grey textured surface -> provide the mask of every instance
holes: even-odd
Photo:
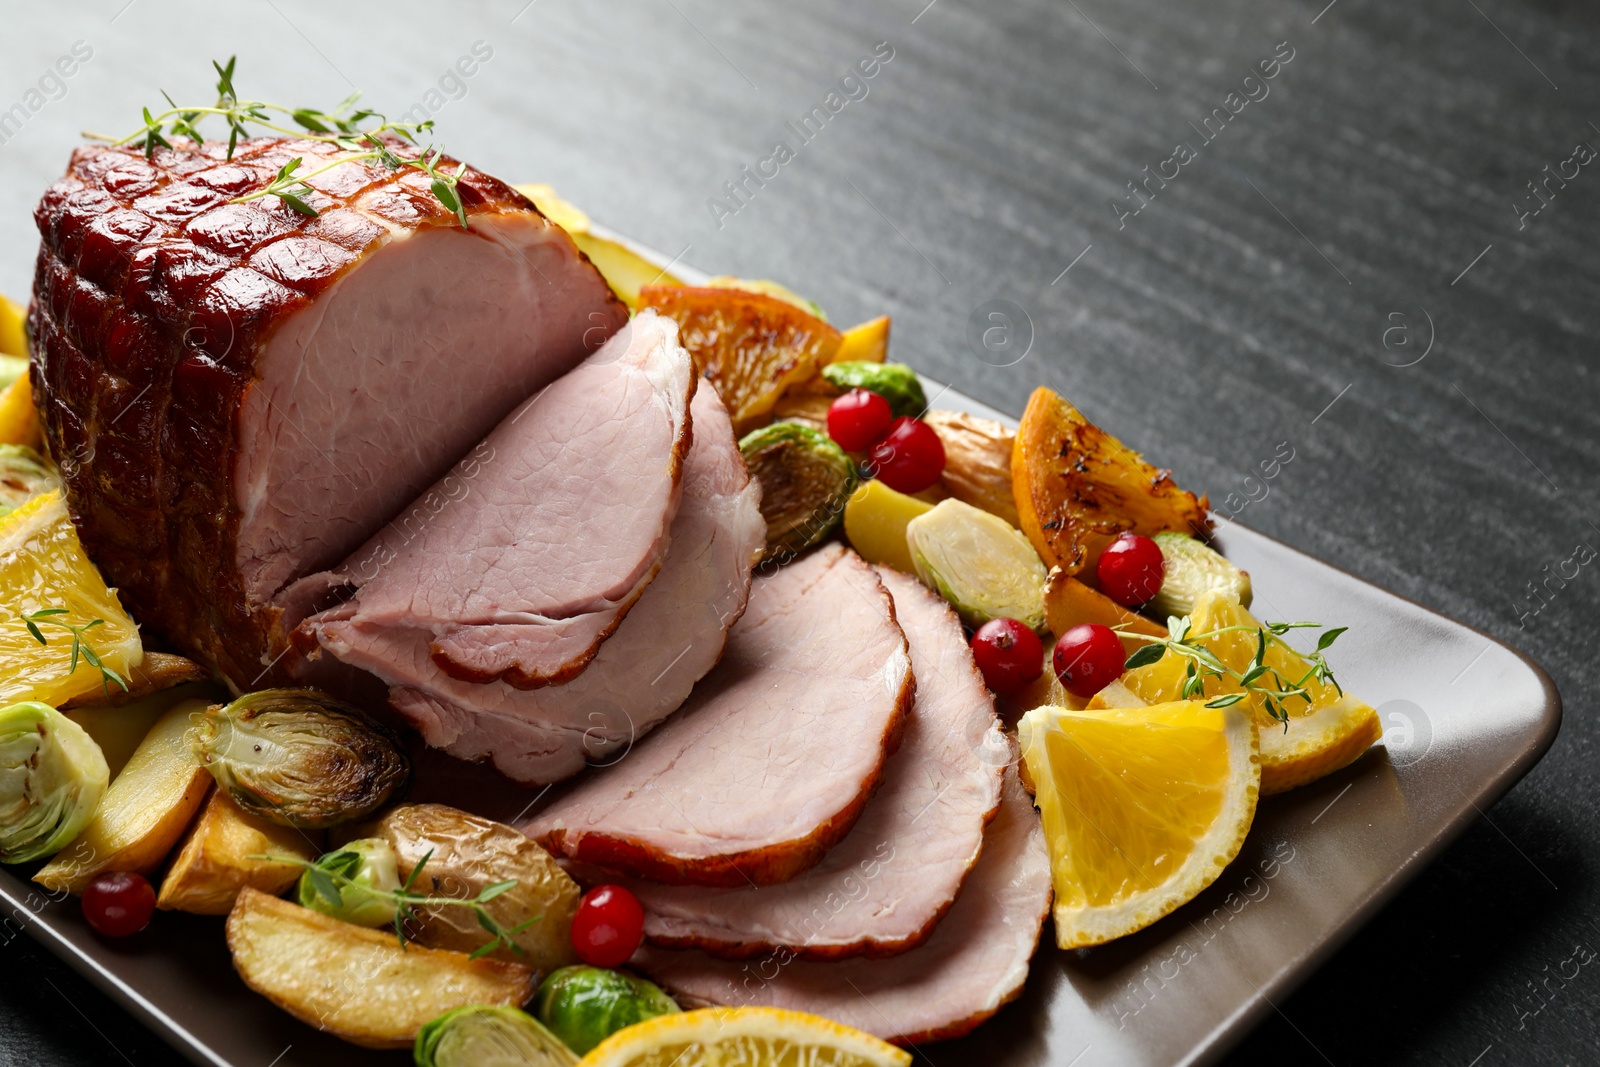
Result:
[[[1220,504],[1285,440],[1297,454],[1240,520],[1519,645],[1549,668],[1566,698],[1566,727],[1546,761],[1235,1052],[1234,1063],[1589,1063],[1600,1046],[1600,967],[1571,965],[1576,946],[1600,949],[1594,659],[1600,560],[1587,563],[1533,615],[1527,591],[1586,543],[1599,550],[1597,341],[1600,337],[1600,166],[1585,165],[1523,229],[1512,206],[1582,140],[1600,146],[1594,5],[1476,0],[1192,3],[818,4],[807,9],[667,0],[583,6],[557,0],[456,8],[387,5],[381,18],[292,0],[230,11],[141,0],[106,0],[72,9],[5,4],[0,109],[11,106],[79,39],[95,55],[0,148],[0,292],[25,292],[35,243],[28,212],[82,128],[122,132],[162,87],[185,99],[207,96],[206,59],[238,51],[243,91],[292,103],[335,101],[357,86],[391,114],[412,106],[479,39],[495,54],[435,116],[451,150],[508,179],[549,181],[608,225],[712,270],[777,278],[818,299],[839,322],[892,313],[895,356],[1011,412],[1043,381]],[[168,1048],[23,937],[0,943],[0,1063],[169,1063]],[[1020,306],[1031,322],[1032,349],[1015,367],[994,369],[967,340],[973,309],[995,298]],[[782,128],[823,101],[841,75],[886,39],[895,55],[809,144]],[[1208,144],[1192,129],[1285,40],[1295,58]],[[1182,140],[1199,154],[1122,229],[1108,203]],[[706,202],[783,138],[796,156],[719,228]]]

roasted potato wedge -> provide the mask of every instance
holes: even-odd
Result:
[[[944,494],[997,516],[1014,526],[1020,526],[1013,490],[1012,464],[1015,436],[1009,428],[996,421],[953,411],[929,410],[922,419],[935,430],[944,446],[946,461],[939,484]]]
[[[1095,540],[1129,530],[1148,536],[1167,530],[1199,535],[1209,530],[1208,501],[1176,486],[1169,471],[1156,469],[1086,418],[1071,404],[1047,387],[1033,392],[1017,432],[1012,459],[1013,495],[1020,525],[1047,564],[1077,575],[1087,564]]]
[[[116,706],[108,704],[80,706],[71,701],[63,707],[63,713],[84,728],[101,748],[113,779],[118,775],[154,725],[169,709],[186,700],[203,700],[226,699],[226,690],[211,683],[194,683],[151,694],[124,705]]]
[[[821,376],[820,369],[827,364],[854,361],[884,363],[887,356],[891,321],[889,316],[880,316],[843,331],[841,344],[833,355],[818,365],[818,373],[808,380],[793,387],[790,392],[798,396],[825,396],[830,400],[840,394],[840,390]]]
[[[94,690],[71,698],[58,709],[65,712],[87,707],[122,707],[177,686],[210,680],[210,673],[199,664],[184,657],[168,653],[146,651],[139,664],[129,669],[127,677],[128,689],[115,688]]]
[[[33,399],[29,375],[22,374],[0,392],[0,443],[21,445],[36,449],[41,448],[43,440],[42,431]]]
[[[762,424],[786,389],[815,377],[818,368],[832,359],[842,343],[842,334],[828,323],[783,300],[765,294],[730,288],[647,285],[640,290],[640,307],[651,307],[679,323],[681,344],[692,354],[702,375],[717,389],[731,416],[739,436]]]
[[[156,721],[112,783],[84,832],[33,877],[35,882],[52,890],[79,893],[96,874],[107,870],[148,873],[155,870],[184,833],[213,784],[210,776],[195,760],[184,737],[192,713],[207,706],[204,700],[186,700],[169,709]]]
[[[834,397],[830,395],[810,394],[798,392],[786,394],[778,400],[771,413],[772,422],[785,421],[798,422],[822,433],[827,433],[827,414]],[[816,379],[826,384],[824,379]]]
[[[305,868],[293,863],[280,863],[252,857],[270,855],[312,862],[322,853],[321,834],[278,825],[243,812],[225,791],[213,789],[199,818],[194,823],[161,882],[157,908],[209,915],[227,915],[242,888],[249,887],[277,896],[296,882]]]
[[[412,945],[402,948],[392,930],[367,929],[343,922],[246,886],[242,889],[226,923],[227,942],[237,971],[247,986],[306,1024],[350,1042],[368,1048],[409,1048],[422,1026],[446,1011],[471,1005],[520,1006],[530,999],[536,987],[536,974],[530,967],[489,959],[471,960],[467,954]]]
[[[508,929],[535,916],[543,917],[514,936],[522,954],[501,947],[491,957],[528,964],[546,972],[577,962],[570,936],[572,921],[582,894],[578,886],[543,848],[508,826],[439,804],[406,804],[392,809],[378,820],[360,827],[356,835],[384,838],[394,848],[402,878],[427,856],[415,889],[432,895],[468,899],[494,883],[515,879],[518,885],[485,905],[492,916]],[[422,925],[412,928],[419,943],[471,953],[492,939],[467,908],[418,909]]]

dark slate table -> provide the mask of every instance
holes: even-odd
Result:
[[[708,270],[777,278],[818,299],[841,324],[892,313],[895,356],[1013,413],[1036,383],[1047,383],[1248,524],[1519,645],[1550,669],[1566,700],[1566,727],[1541,765],[1234,1053],[1234,1063],[1576,1064],[1600,1059],[1600,966],[1557,978],[1577,947],[1600,948],[1600,803],[1596,797],[1596,620],[1600,602],[1600,382],[1600,165],[1584,161],[1600,143],[1599,8],[1569,0],[1308,0],[901,2],[737,5],[678,0],[582,6],[562,0],[505,0],[491,5],[389,4],[367,16],[296,0],[215,13],[212,5],[102,0],[83,6],[6,4],[0,110],[22,103],[0,134],[0,292],[26,291],[35,240],[28,212],[83,128],[124,133],[164,87],[183,99],[209,99],[208,59],[238,52],[241,91],[286,103],[330,105],[358,87],[378,109],[432,114],[453,151],[510,180],[549,181],[601,221]],[[170,1062],[164,1044],[23,936],[0,948],[0,1062],[47,1065]],[[1007,313],[1014,366],[973,340]],[[1296,457],[1268,484],[1245,479],[1285,441]],[[876,55],[873,77],[841,80]]]

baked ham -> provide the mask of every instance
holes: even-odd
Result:
[[[764,959],[740,962],[713,958],[701,952],[642,947],[629,963],[659,983],[685,1007],[767,1005],[815,1013],[904,1045],[960,1036],[970,1031],[1021,992],[1051,899],[1049,860],[1043,830],[1029,798],[1014,775],[1007,772],[1001,805],[985,834],[983,850],[958,899],[928,939],[916,948],[887,959],[803,960],[783,950]]]
[[[230,162],[223,144],[158,149],[148,161],[136,147],[82,146],[34,211],[42,238],[29,321],[34,347],[32,382],[50,451],[61,465],[83,544],[141,623],[244,689],[267,684],[286,641],[273,600],[290,581],[339,563],[455,464],[520,402],[594,353],[626,320],[627,312],[569,238],[508,186],[471,168],[462,169],[459,190],[471,228],[465,231],[429,192],[425,174],[387,171],[378,161],[348,163],[307,179],[317,218],[305,218],[274,197],[232,202],[263,187],[295,156],[312,172],[336,149],[320,141],[265,138],[242,141]]]
[[[421,515],[410,513],[391,523],[335,570],[298,584],[356,590],[347,600],[304,621],[300,629],[370,660],[385,656],[380,646],[419,640],[442,673],[474,684],[501,681],[522,690],[567,682],[582,672],[655,577],[662,564],[681,493],[681,477],[697,375],[672,321],[646,310],[580,366],[530,398],[422,498],[439,502]],[[303,587],[294,589],[292,599],[310,599]]]
[[[900,749],[891,758],[881,786],[848,835],[815,866],[790,881],[769,886],[726,889],[630,883],[645,909],[645,935],[652,944],[699,948],[720,956],[739,958],[785,951],[807,959],[896,954],[925,941],[955,900],[982,847],[985,826],[1000,803],[1001,776],[1010,751],[961,624],[946,602],[912,577],[888,568],[877,568],[907,638],[917,688]]]
[[[696,686],[683,708],[613,766],[593,773],[518,826],[559,856],[664,883],[727,886],[783,882],[812,866],[848,832],[881,779],[887,756],[897,744],[914,685],[906,644],[888,594],[872,567],[836,542],[753,582],[747,611],[730,633],[723,661]]]
[[[411,722],[427,743],[465,760],[488,759],[505,776],[530,786],[553,782],[576,774],[587,763],[620,759],[631,745],[682,704],[693,686],[720,658],[728,629],[746,609],[753,564],[765,543],[765,526],[759,511],[760,486],[747,475],[727,412],[713,388],[698,388],[691,405],[693,441],[684,463],[682,495],[662,569],[583,673],[565,684],[526,691],[502,683],[474,684],[449,677],[433,662],[425,635],[389,629],[350,642],[339,627],[321,628],[317,634],[327,654],[379,677],[388,688],[389,705]]]

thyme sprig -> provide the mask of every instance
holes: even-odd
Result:
[[[236,56],[222,64],[211,61],[217,76],[217,99],[213,104],[180,106],[163,91],[169,109],[154,114],[148,107],[142,108],[143,126],[122,138],[88,134],[117,146],[142,141],[147,159],[157,147],[172,148],[172,140],[188,138],[198,145],[205,143],[199,127],[206,118],[219,117],[229,128],[227,159],[232,160],[239,140],[249,136],[251,127],[333,145],[344,153],[316,169],[301,173],[302,157],[288,161],[265,188],[232,200],[236,204],[272,195],[300,214],[315,218],[319,213],[309,202],[312,189],[307,180],[346,163],[379,160],[390,172],[414,168],[429,176],[431,192],[465,229],[467,221],[458,185],[465,163],[452,173],[442,168],[443,150],[430,144],[412,155],[399,150],[382,136],[388,133],[413,146],[434,128],[431,120],[415,123],[391,121],[372,109],[355,107],[360,93],[351,95],[331,110],[286,106],[253,99],[241,99],[234,86]]]
[[[1302,653],[1282,639],[1284,634],[1297,629],[1323,629],[1323,624],[1312,622],[1271,622],[1256,626],[1242,624],[1222,627],[1199,634],[1194,634],[1191,617],[1168,617],[1168,637],[1158,637],[1131,631],[1124,625],[1115,628],[1121,635],[1148,642],[1128,656],[1124,667],[1129,670],[1154,663],[1170,652],[1186,660],[1181,699],[1203,699],[1208,680],[1232,679],[1241,689],[1206,700],[1206,707],[1218,708],[1230,706],[1253,696],[1259,697],[1268,713],[1288,729],[1290,701],[1297,699],[1309,706],[1313,699],[1308,687],[1313,680],[1332,687],[1343,697],[1343,692],[1325,658],[1326,651],[1348,627],[1325,628],[1313,652]],[[1254,633],[1257,649],[1244,671],[1233,670],[1200,641],[1230,632]],[[1290,679],[1265,661],[1267,648],[1274,643],[1307,661],[1307,669],[1300,677]]]
[[[480,926],[492,936],[491,940],[471,953],[470,958],[476,960],[504,947],[519,955],[526,951],[514,941],[514,936],[543,918],[541,914],[507,928],[486,909],[485,904],[518,885],[514,879],[487,885],[473,898],[439,897],[416,892],[412,889],[433,852],[431,848],[416,862],[399,889],[389,890],[378,889],[351,878],[345,871],[358,866],[359,854],[348,850],[334,851],[311,861],[293,857],[262,855],[249,858],[304,867],[315,892],[335,908],[343,907],[346,893],[354,892],[367,898],[391,900],[397,906],[393,927],[402,950],[407,946],[406,921],[421,921],[416,908],[463,907],[471,908]]]
[[[104,619],[96,618],[85,624],[72,624],[61,620],[59,616],[71,614],[68,608],[49,606],[20,616],[32,636],[43,646],[48,646],[50,642],[40,627],[45,626],[58,628],[72,634],[68,675],[74,674],[81,659],[100,671],[104,691],[108,697],[110,684],[114,682],[126,692],[130,690],[127,681],[114,669],[105,664],[98,653],[85,638],[86,632],[104,624]]]

